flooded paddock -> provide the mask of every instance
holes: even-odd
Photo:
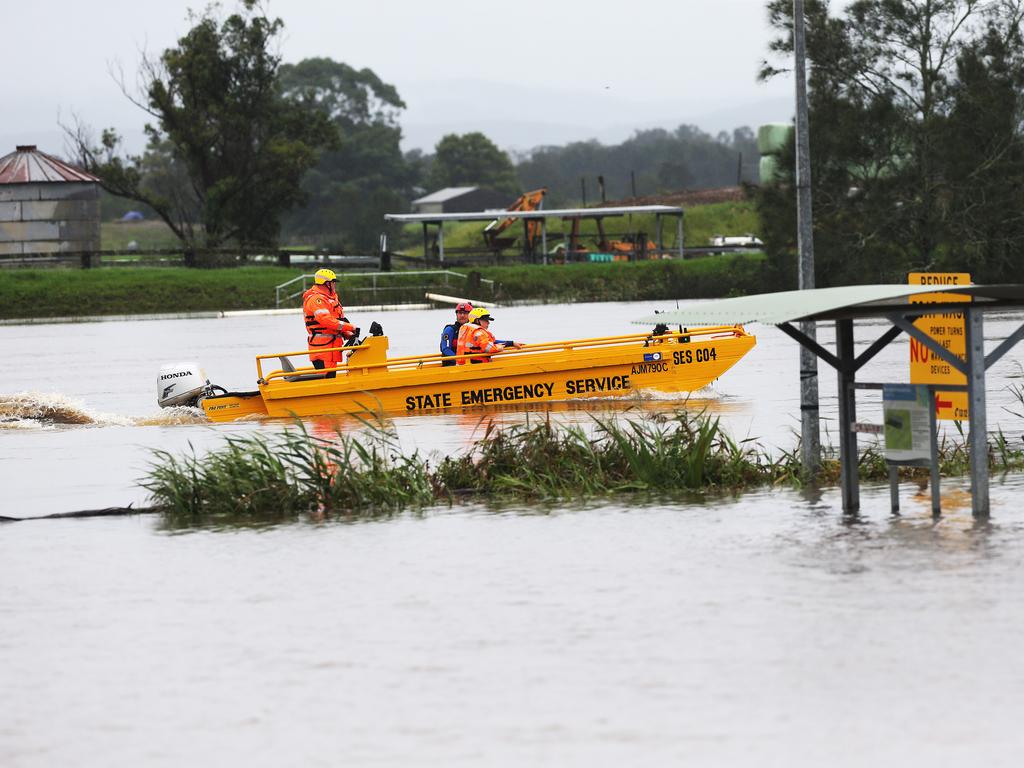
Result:
[[[442,507],[370,521],[170,533],[153,517],[23,522],[0,525],[0,682],[0,765],[465,765],[825,765],[1006,763],[1024,747],[1015,720],[1024,692],[1014,641],[1024,628],[1024,519],[1021,475],[993,478],[991,523],[973,522],[964,481],[944,481],[943,518],[932,520],[927,489],[904,483],[902,516],[889,515],[887,487],[864,487],[861,517],[843,519],[837,489],[816,493],[768,489],[696,503],[612,501],[498,509],[475,506]],[[137,485],[154,449],[207,451],[229,435],[280,431],[281,421],[209,426],[187,411],[161,412],[155,406],[155,372],[163,361],[198,360],[214,382],[232,388],[252,387],[256,352],[300,349],[304,339],[298,316],[0,328],[7,366],[0,380],[0,515],[29,516],[146,501]],[[532,410],[511,406],[391,419],[405,449],[444,453],[465,450],[485,425],[548,417],[588,425],[596,414],[702,408],[720,416],[728,433],[789,451],[798,432],[797,346],[777,331],[754,325],[759,345],[715,385],[689,399],[585,402]],[[497,335],[527,342],[631,331],[627,322],[658,305],[595,304],[496,309]],[[387,313],[355,320],[383,322],[395,355],[431,350],[449,311]],[[989,424],[1017,442],[1024,431],[1015,394],[1021,369],[1014,351],[989,372]],[[863,380],[905,380],[908,348],[902,339],[861,371]],[[835,377],[820,368],[826,443],[835,428]],[[354,419],[311,419],[306,428],[325,434],[362,428]],[[986,320],[989,345],[1018,327],[1016,316]],[[881,421],[877,394],[858,397],[859,420]],[[861,349],[885,329],[880,324],[857,330]]]

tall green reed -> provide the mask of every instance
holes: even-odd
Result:
[[[798,448],[774,458],[754,440],[735,441],[722,430],[718,417],[681,410],[674,414],[634,415],[617,418],[594,418],[590,426],[554,424],[549,417],[502,428],[489,424],[470,451],[437,459],[403,451],[395,433],[379,414],[361,418],[366,428],[359,436],[339,432],[326,438],[308,433],[302,422],[275,436],[254,435],[228,438],[223,448],[201,457],[193,450],[181,457],[157,450],[144,485],[170,524],[186,526],[225,523],[266,523],[293,519],[386,514],[460,499],[498,502],[563,500],[633,492],[664,494],[724,492],[765,485],[801,485],[810,481],[827,484],[838,481],[839,463],[833,452],[826,456],[817,478],[804,478]],[[1000,433],[990,448],[990,463],[996,470],[1024,470],[1024,451]],[[940,471],[945,475],[966,473],[968,454],[962,440],[943,439],[940,445]],[[858,458],[861,478],[884,481],[889,471],[880,444],[866,446]],[[900,474],[911,477],[927,477],[927,468],[906,468]]]

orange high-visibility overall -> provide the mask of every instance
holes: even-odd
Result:
[[[323,361],[323,368],[333,368],[344,359],[342,349],[347,339],[353,336],[356,329],[344,316],[344,310],[334,292],[325,285],[314,285],[303,295],[303,312],[308,335],[308,347],[310,351],[310,359],[315,367],[317,361]]]
[[[474,323],[467,323],[460,327],[457,348],[457,355],[469,354],[477,351],[493,353],[499,351],[496,347],[496,338],[493,333]],[[487,356],[458,359],[458,364],[465,364],[469,360],[473,363],[491,362],[491,358]]]

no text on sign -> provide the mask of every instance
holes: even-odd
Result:
[[[914,384],[945,384],[961,386],[966,385],[966,377],[915,339],[910,339],[910,382]],[[963,313],[955,312],[921,316],[913,322],[915,326],[962,360],[966,360],[966,333]],[[969,420],[967,392],[935,392],[936,418],[950,420]],[[970,273],[930,273],[916,272],[908,274],[908,283],[912,285],[957,286],[971,285]],[[915,295],[910,298],[910,303],[931,303],[970,302],[970,296],[940,292]]]

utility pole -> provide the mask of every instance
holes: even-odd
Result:
[[[794,68],[796,87],[796,168],[799,269],[799,290],[815,288],[812,209],[807,96],[804,0],[794,0]],[[814,353],[801,345],[800,353],[801,415],[801,455],[803,471],[809,476],[816,472],[820,464],[820,437],[817,359]],[[814,321],[803,321],[800,331],[812,340],[816,340],[816,330]],[[839,424],[838,430],[851,429],[851,424]]]

